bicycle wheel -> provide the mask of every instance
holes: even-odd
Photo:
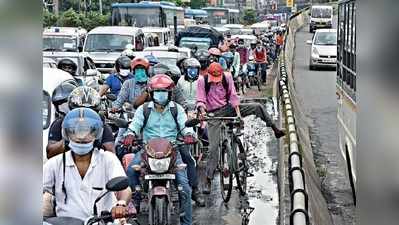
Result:
[[[219,170],[220,168],[220,187],[223,201],[227,203],[230,199],[232,191],[233,181],[233,175],[230,171],[229,164],[229,157],[230,147],[228,144],[227,139],[223,144],[220,153]]]
[[[235,174],[237,185],[241,195],[246,195],[247,183],[247,170],[248,172],[247,158],[246,151],[241,141],[238,137],[235,137],[234,140],[236,148],[238,148],[238,153],[237,162],[238,166],[237,170]]]

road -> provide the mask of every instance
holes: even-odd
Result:
[[[334,224],[352,224],[353,220],[354,210],[353,206],[348,206],[348,202],[351,197],[348,193],[341,191],[347,189],[348,182],[343,181],[347,178],[346,171],[346,167],[338,147],[337,109],[336,88],[336,74],[335,69],[314,71],[309,71],[309,59],[311,50],[311,46],[306,44],[306,40],[310,40],[312,35],[307,24],[301,30],[297,32],[295,40],[296,44],[294,66],[294,76],[297,93],[305,110],[309,125],[313,152],[317,166],[326,173],[322,177],[322,186],[329,208],[332,213],[332,217]],[[336,19],[332,25],[336,26]]]

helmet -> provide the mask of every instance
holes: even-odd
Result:
[[[195,56],[199,62],[202,70],[206,69],[209,65],[209,57],[210,55],[208,51],[204,50],[198,50]]]
[[[239,45],[242,44],[244,44],[244,40],[241,38],[239,38],[237,42]]]
[[[100,106],[100,96],[98,92],[93,88],[86,86],[81,86],[74,89],[69,96],[68,101],[68,102],[70,109],[72,109],[80,107],[90,108],[96,111],[98,111]]]
[[[148,55],[144,56],[149,62],[150,65],[153,66],[159,63],[160,62],[157,57],[156,57],[153,55]]]
[[[77,68],[77,64],[72,60],[68,58],[65,58],[58,61],[57,68],[65,71],[69,73],[74,76],[75,75],[76,75]]]
[[[62,107],[61,105],[68,102],[68,98],[70,94],[78,85],[75,85],[68,81],[65,81],[60,84],[53,90],[52,97],[52,102],[55,107],[57,113],[64,115],[69,111],[69,108],[67,107]]]
[[[133,60],[135,56],[134,51],[130,49],[125,49],[121,54],[121,56],[126,56],[131,60]]]
[[[87,108],[76,108],[67,113],[63,120],[62,125],[62,135],[64,140],[76,142],[81,143],[86,143],[93,142],[96,140],[101,140],[103,132],[103,123],[100,117],[96,112],[91,109]]]
[[[226,52],[222,54],[222,57],[225,59],[227,68],[230,68],[232,64],[234,59],[234,55],[230,52]]]
[[[217,48],[210,48],[208,51],[208,52],[210,55],[221,56],[221,51]]]
[[[199,70],[201,66],[198,60],[194,58],[189,58],[183,61],[183,67],[182,74],[186,75],[185,76],[186,80],[193,80],[191,81],[197,80],[197,79],[199,75]]]
[[[181,70],[183,70],[183,69],[182,65],[185,60],[189,58],[188,57],[184,55],[180,55],[182,56],[179,56],[176,63],[177,67]]]
[[[137,66],[141,66],[145,68],[146,70],[148,69],[150,64],[148,60],[146,58],[140,57],[138,57],[134,59],[131,62],[131,67],[133,71]]]
[[[175,86],[174,82],[173,81],[168,75],[164,74],[157,74],[150,79],[149,84],[149,90],[152,92],[157,90],[160,91],[172,91]]]
[[[253,61],[254,60],[254,56],[252,55],[250,55],[248,59],[250,60],[248,61]]]
[[[181,71],[180,68],[175,65],[171,64],[167,66],[169,67],[169,73],[165,74],[171,77],[170,78],[175,82],[176,85],[178,81],[182,74],[181,75]]]
[[[231,43],[229,47],[231,48],[229,49],[235,49],[237,47],[236,44],[232,43],[232,45]]]
[[[125,56],[120,56],[115,62],[115,68],[118,73],[120,72],[120,69],[129,70],[130,72],[131,63],[131,59],[129,57]]]

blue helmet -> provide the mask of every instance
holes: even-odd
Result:
[[[233,62],[234,58],[234,56],[232,52],[224,52],[223,54],[222,52],[222,57],[225,59],[227,68],[230,68]]]
[[[101,140],[103,132],[103,123],[99,115],[93,110],[89,108],[76,108],[67,113],[63,120],[62,127],[62,135],[65,140],[70,141],[81,143],[87,143],[92,142],[96,140]]]

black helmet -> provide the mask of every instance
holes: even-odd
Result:
[[[209,65],[209,59],[210,55],[208,51],[206,50],[198,50],[195,56],[197,60],[198,60],[200,64],[200,68],[203,70],[207,68]]]
[[[131,59],[129,57],[125,56],[120,56],[115,62],[115,68],[118,73],[120,72],[120,69],[130,70],[131,68]]]
[[[78,85],[76,85],[69,81],[65,81],[60,84],[53,90],[52,97],[52,102],[56,110],[56,112],[60,114],[61,115],[65,115],[69,110],[65,108],[59,108],[59,106],[63,104],[68,102],[68,98],[70,94]]]
[[[77,64],[72,60],[68,58],[65,58],[58,61],[57,68],[65,71],[69,73],[74,76],[76,75],[77,68]]]
[[[74,89],[69,96],[68,101],[69,106],[71,110],[80,107],[90,108],[96,111],[99,111],[100,105],[100,96],[98,92],[93,88],[86,86],[81,86]]]
[[[192,81],[197,80],[199,75],[199,71],[201,66],[198,60],[194,58],[189,58],[183,61],[183,63],[182,68],[183,66],[182,73],[185,77],[186,80]]]

